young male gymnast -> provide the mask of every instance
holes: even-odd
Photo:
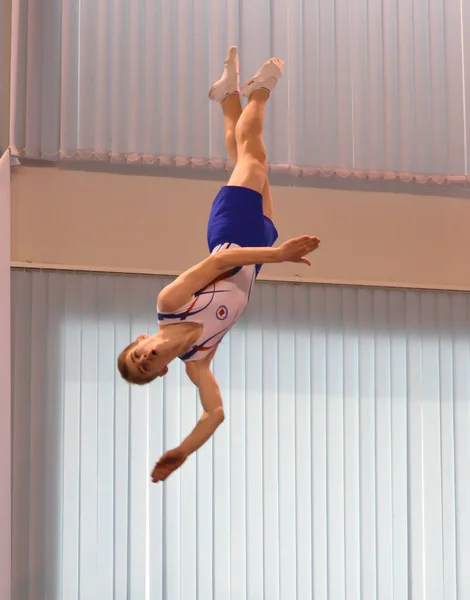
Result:
[[[167,373],[169,363],[178,357],[185,362],[187,376],[198,387],[203,413],[195,428],[177,448],[167,451],[156,464],[152,473],[153,482],[163,481],[210,438],[224,419],[222,399],[219,387],[210,369],[210,364],[223,337],[238,320],[248,304],[253,284],[263,263],[293,262],[311,264],[305,256],[318,248],[319,238],[306,235],[289,240],[276,248],[272,247],[278,236],[273,220],[273,207],[270,187],[267,176],[266,152],[262,136],[266,102],[282,74],[284,62],[273,57],[242,87],[241,93],[249,99],[245,111],[240,104],[238,49],[232,46],[225,60],[223,75],[211,88],[208,96],[221,104],[225,125],[225,140],[228,153],[235,166],[227,185],[221,188],[213,203],[208,223],[207,238],[210,256],[185,272],[160,292],[157,301],[159,331],[152,336],[141,335],[118,355],[118,368],[123,378],[131,383],[145,384]]]

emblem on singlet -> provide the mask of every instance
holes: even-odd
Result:
[[[228,314],[228,310],[226,306],[222,305],[217,309],[216,314],[216,316],[218,320],[224,320],[227,318]]]

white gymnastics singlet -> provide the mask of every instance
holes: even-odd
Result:
[[[256,265],[250,265],[242,267],[238,267],[223,274],[193,295],[190,301],[173,313],[166,313],[159,311],[157,306],[158,319],[160,324],[168,325],[186,322],[197,323],[204,327],[200,337],[190,350],[178,358],[185,362],[200,360],[209,354],[221,341],[225,335],[238,320],[246,308],[250,298],[252,287],[256,277]],[[240,247],[235,244],[225,243],[214,248],[212,254],[224,249]]]

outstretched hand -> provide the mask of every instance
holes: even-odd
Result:
[[[155,483],[166,480],[170,474],[181,466],[187,458],[187,454],[179,447],[166,452],[159,460],[156,464],[152,472],[152,481]]]
[[[289,240],[283,243],[278,249],[282,262],[288,262],[303,263],[311,266],[310,261],[305,256],[318,248],[320,241],[317,237],[315,237],[304,235]]]

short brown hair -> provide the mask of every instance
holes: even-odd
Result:
[[[157,375],[152,373],[147,375],[140,374],[136,373],[131,373],[128,367],[127,361],[129,353],[139,344],[136,340],[130,344],[119,354],[117,363],[118,369],[123,379],[129,383],[140,385],[145,385],[156,379]]]

